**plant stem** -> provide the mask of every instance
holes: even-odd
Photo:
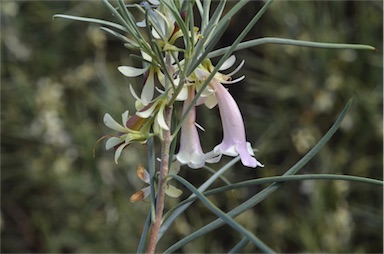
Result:
[[[152,254],[155,253],[157,242],[158,237],[163,215],[166,185],[164,181],[168,173],[170,145],[172,140],[170,130],[163,130],[163,136],[161,156],[161,167],[160,169],[158,191],[156,202],[156,207],[155,218],[151,229],[147,251],[148,254]],[[167,106],[165,109],[165,115],[164,113],[165,120],[168,126],[171,126],[172,106]]]

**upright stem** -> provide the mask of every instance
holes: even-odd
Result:
[[[170,129],[168,130],[163,130],[163,136],[161,152],[161,164],[159,177],[157,198],[156,199],[155,218],[151,229],[147,251],[148,254],[152,254],[155,253],[159,232],[161,225],[163,215],[165,195],[166,184],[165,183],[165,179],[168,173],[169,168],[168,167],[169,163],[170,151],[170,147],[172,139]],[[165,121],[168,127],[171,127],[171,122],[173,106],[171,105],[165,107],[164,118],[165,116]],[[172,74],[173,73],[170,54],[166,54],[166,61],[167,69],[168,73]],[[166,89],[173,80],[166,80]]]
[[[159,184],[157,197],[156,202],[156,206],[155,219],[151,229],[149,241],[147,249],[147,253],[151,254],[155,253],[157,242],[159,232],[162,220],[164,205],[166,184],[165,183],[165,178],[168,174],[169,156],[171,140],[171,135],[170,130],[164,130],[163,135],[162,149],[161,156],[161,165],[159,179]],[[168,126],[171,126],[172,106],[168,107],[168,105],[165,110],[165,120]]]

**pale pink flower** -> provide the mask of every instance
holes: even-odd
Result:
[[[196,115],[196,108],[194,105],[189,112],[184,120],[181,130],[180,143],[180,148],[176,158],[181,164],[186,164],[192,168],[200,168],[204,166],[206,160],[209,159],[209,155],[204,154],[201,147],[199,136],[195,123]],[[188,98],[184,101],[183,110],[183,115],[185,114],[186,110],[191,103],[194,98],[195,94],[194,88],[190,87],[188,90]]]
[[[216,98],[217,98],[220,115],[222,122],[223,129],[223,133],[224,137],[222,142],[213,149],[214,153],[220,156],[223,154],[230,156],[235,156],[240,155],[241,160],[243,165],[254,168],[258,166],[263,167],[263,165],[253,157],[254,153],[250,143],[246,141],[245,131],[244,124],[240,111],[236,102],[225,87],[216,80],[214,78],[211,82],[212,87],[215,89]]]
[[[254,153],[250,143],[246,141],[245,131],[243,119],[236,101],[221,83],[232,84],[240,81],[245,77],[243,76],[235,80],[231,80],[231,76],[237,72],[245,62],[242,62],[232,73],[225,75],[221,73],[216,73],[205,90],[206,96],[202,98],[201,102],[205,104],[208,108],[212,108],[216,105],[218,105],[223,128],[223,141],[213,149],[213,153],[217,156],[212,160],[207,160],[208,163],[214,162],[220,159],[222,155],[235,156],[239,155],[243,165],[250,167],[255,167],[259,166],[263,167],[263,165],[254,158]],[[210,73],[214,68],[209,60],[195,70],[195,74],[201,84],[210,74]],[[233,55],[221,66],[220,70],[224,70],[230,68],[234,63],[236,59]]]

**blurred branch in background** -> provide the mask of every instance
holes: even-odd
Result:
[[[1,208],[2,252],[134,252],[136,248],[149,204],[131,204],[128,197],[143,186],[137,185],[135,168],[140,158],[146,157],[146,148],[141,146],[129,150],[129,154],[117,166],[109,159],[112,155],[96,147],[97,158],[93,157],[92,151],[98,137],[105,133],[105,129],[100,123],[105,111],[118,116],[121,108],[134,109],[133,98],[129,97],[128,81],[118,73],[116,66],[137,64],[128,57],[132,52],[123,48],[117,40],[100,31],[96,25],[52,20],[54,13],[67,13],[110,20],[110,15],[98,2],[76,1],[2,1],[1,6],[1,48],[2,52],[1,85],[1,170]],[[236,181],[252,178],[278,175],[291,166],[308,151],[333,123],[335,117],[348,99],[354,97],[354,105],[344,121],[340,130],[315,159],[305,168],[304,173],[338,173],[382,179],[382,51],[383,25],[382,1],[276,1],[251,32],[248,39],[263,37],[279,37],[316,41],[362,43],[375,46],[378,52],[318,49],[276,45],[264,45],[238,52],[237,58],[247,60],[243,70],[248,79],[230,89],[237,98],[247,123],[248,139],[254,142],[259,151],[257,155],[267,167],[262,170],[253,171],[241,167],[226,173],[227,178]],[[257,207],[235,218],[251,232],[257,232],[270,247],[280,252],[382,252],[382,193],[374,186],[338,181],[304,181],[299,184],[287,183],[276,193]],[[183,252],[222,252],[229,249],[242,239],[227,226],[179,250]],[[172,231],[162,239],[161,245],[167,246],[214,219],[209,210],[197,201],[199,213],[187,212],[176,222]],[[244,22],[252,17],[263,2],[252,2],[240,15],[233,18],[226,33],[218,46],[228,46],[240,33],[237,27],[244,27]],[[258,188],[249,188],[211,197],[224,210],[229,210],[243,199],[257,193]],[[216,131],[216,135],[202,135],[203,146],[213,146],[220,138],[222,133],[217,133],[216,118],[205,119],[203,109],[199,121],[209,133]],[[188,170],[183,177],[196,184],[201,183],[201,172]],[[254,252],[251,245],[243,251]],[[175,200],[168,200],[170,208]]]

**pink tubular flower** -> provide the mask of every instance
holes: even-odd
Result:
[[[225,87],[216,80],[212,78],[211,84],[215,91],[216,96],[219,108],[220,116],[222,120],[223,132],[224,137],[222,142],[213,149],[214,153],[220,156],[223,154],[231,156],[235,156],[240,155],[241,160],[243,165],[254,168],[258,166],[264,167],[263,165],[253,157],[254,155],[252,148],[249,142],[246,141],[244,123],[239,109],[237,104]]]
[[[209,108],[213,108],[216,104],[218,105],[223,128],[223,133],[224,137],[222,142],[213,149],[213,153],[216,157],[206,160],[207,162],[212,163],[220,160],[222,154],[230,156],[235,156],[239,155],[243,165],[254,168],[258,166],[263,167],[263,165],[254,158],[254,153],[250,143],[246,141],[244,124],[240,110],[235,100],[222,84],[232,84],[240,81],[245,77],[243,76],[235,80],[231,80],[231,76],[237,72],[245,62],[243,61],[232,73],[225,75],[219,72],[215,74],[214,78],[210,81],[209,86],[204,90],[207,90],[207,96],[203,100],[204,104]],[[214,68],[210,61],[208,60],[195,70],[195,75],[200,82],[204,82]],[[233,65],[236,59],[232,55],[222,66],[219,70],[224,70]]]
[[[198,133],[196,126],[195,127],[196,109],[194,105],[186,117],[181,128],[180,147],[178,154],[176,155],[176,159],[182,164],[188,164],[189,167],[194,168],[200,168],[204,166],[207,157],[202,150]],[[194,88],[190,87],[188,90],[188,98],[184,102],[183,110],[183,114],[185,114],[186,110],[193,100],[195,95]]]

